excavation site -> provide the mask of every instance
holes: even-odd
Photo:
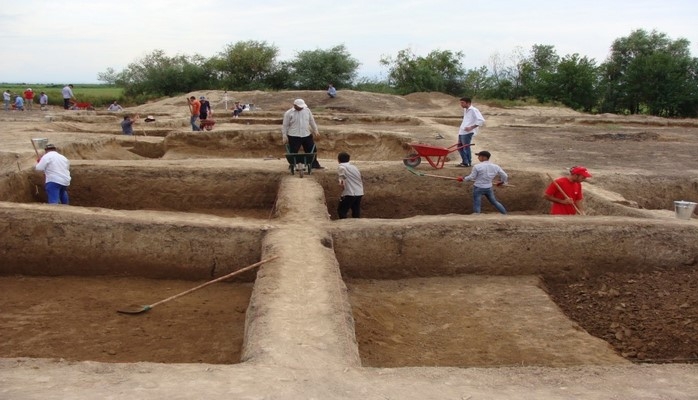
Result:
[[[693,399],[698,388],[698,120],[676,120],[642,116],[588,115],[564,108],[533,106],[503,108],[474,100],[487,122],[473,141],[472,152],[487,150],[508,175],[508,183],[493,190],[508,212],[503,216],[484,198],[481,214],[473,214],[473,183],[457,181],[473,169],[457,167],[461,159],[454,147],[463,113],[456,97],[435,93],[415,93],[405,97],[343,90],[332,100],[323,91],[227,92],[251,108],[233,119],[220,90],[188,93],[210,99],[216,123],[211,130],[191,131],[185,97],[164,99],[119,112],[50,110],[0,113],[2,148],[0,156],[0,398],[15,399],[169,398],[466,399],[488,398]],[[305,100],[318,123],[317,156],[323,170],[293,163],[282,141],[281,119],[297,97]],[[586,166],[593,176],[584,182],[584,215],[553,216],[543,193],[553,180],[578,165]],[[43,174],[33,168],[48,142],[71,161],[70,205],[47,205]],[[337,208],[342,193],[337,173],[337,153],[347,152],[362,174],[364,190],[360,218],[339,219]],[[133,136],[122,134],[119,124],[124,115],[137,113],[155,120],[136,122]]]

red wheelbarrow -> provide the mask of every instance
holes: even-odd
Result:
[[[460,149],[474,145],[470,144],[461,145],[458,143],[447,148],[419,143],[421,144],[411,144],[411,147],[416,151],[409,154],[403,159],[403,163],[407,166],[413,168],[418,166],[421,162],[421,158],[424,157],[434,169],[442,169],[449,153],[460,150]]]

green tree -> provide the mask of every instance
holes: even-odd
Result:
[[[556,53],[554,46],[537,44],[532,47],[529,56],[523,59],[518,63],[517,68],[518,73],[516,97],[524,98],[531,96],[542,102],[550,101],[551,99],[547,92],[545,85],[545,79],[555,72],[559,62],[559,57]]]
[[[493,75],[489,74],[486,66],[483,66],[477,69],[470,69],[465,72],[463,83],[463,93],[464,93],[472,97],[476,97],[489,92],[495,87],[495,80]]]
[[[101,76],[107,78],[111,74],[116,85],[124,88],[125,96],[133,98],[148,98],[160,96],[171,96],[196,89],[207,88],[211,85],[212,79],[211,74],[204,68],[205,60],[200,56],[190,56],[178,55],[170,58],[161,50],[155,50],[139,60],[128,65],[126,69],[116,74],[109,70]]]
[[[241,41],[234,44],[228,44],[224,50],[210,60],[208,64],[216,78],[218,86],[230,90],[243,90],[262,89],[267,87],[266,80],[275,73],[279,73],[277,64],[278,48],[263,41]]]
[[[559,102],[573,109],[591,112],[597,104],[598,98],[598,69],[594,59],[583,58],[576,54],[564,56],[553,71],[545,71],[540,74],[537,89],[538,95],[536,96],[539,101],[554,101]]]
[[[405,94],[415,92],[437,91],[460,96],[465,87],[463,83],[465,75],[465,71],[461,63],[463,52],[457,52],[434,50],[425,57],[418,57],[409,49],[405,49],[398,52],[396,58],[384,57],[380,60],[380,64],[389,68],[389,83],[394,86],[398,93]]]
[[[653,30],[650,34],[644,30],[635,30],[627,37],[616,39],[613,43],[610,57],[601,67],[603,99],[601,105],[601,111],[605,112],[637,114],[643,112],[666,117],[683,116],[695,116],[698,109],[698,61],[690,56],[689,48],[690,42],[684,39],[673,41],[664,34]]]
[[[289,65],[292,69],[292,77],[295,82],[295,88],[302,89],[314,90],[327,88],[328,84],[332,83],[336,88],[346,87],[350,87],[357,74],[357,70],[360,64],[358,61],[351,57],[344,45],[339,45],[326,50],[319,49],[310,51],[302,51],[297,54],[296,58],[290,61]]]

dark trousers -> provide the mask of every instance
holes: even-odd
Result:
[[[288,142],[290,153],[297,153],[302,146],[304,151],[306,154],[313,153],[317,153],[317,149],[316,149],[312,135],[304,137],[288,136]],[[312,168],[320,168],[320,165],[316,157],[312,164]]]
[[[352,213],[352,218],[360,218],[360,207],[362,196],[341,196],[337,212],[340,219],[344,219],[347,218],[348,211],[351,209]]]
[[[71,99],[70,98],[66,99],[64,97],[64,109],[67,110],[69,109],[71,105],[70,102]]]

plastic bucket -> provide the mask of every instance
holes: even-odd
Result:
[[[41,149],[42,151],[48,143],[48,139],[46,138],[31,138],[32,141],[37,150]]]
[[[693,202],[685,201],[674,201],[676,217],[680,219],[690,220],[694,211],[696,207],[697,203]]]

